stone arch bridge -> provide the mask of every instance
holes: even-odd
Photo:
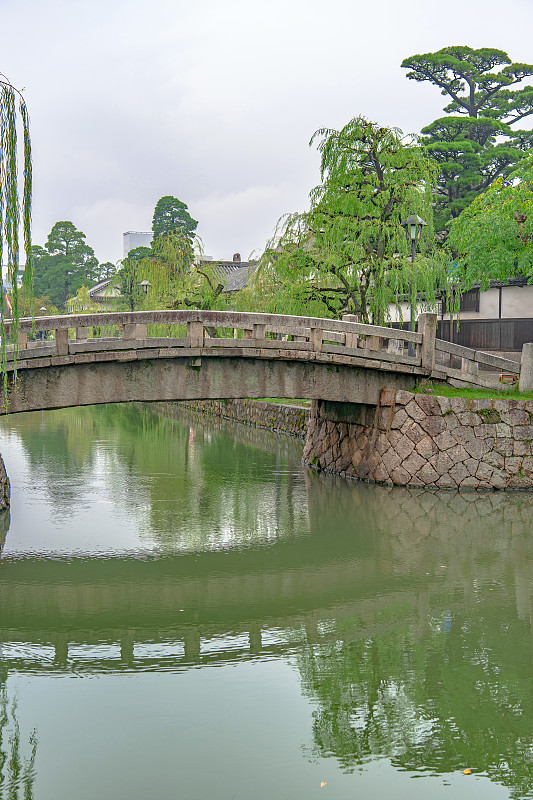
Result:
[[[461,486],[472,478],[477,486],[493,485],[484,478],[462,475],[459,483],[441,472],[447,465],[446,457],[428,470],[425,461],[437,458],[432,434],[406,421],[401,435],[418,439],[404,447],[388,441],[399,391],[413,390],[421,379],[472,387],[495,386],[501,374],[520,382],[520,389],[533,389],[533,344],[525,344],[520,363],[436,339],[436,313],[420,314],[417,332],[359,323],[354,316],[336,320],[268,314],[190,310],[169,310],[46,317],[21,320],[15,337],[15,323],[4,323],[7,346],[7,390],[0,405],[0,414],[108,403],[250,398],[289,398],[314,400],[303,459],[313,466],[360,478],[401,484]],[[375,463],[380,428],[385,434],[384,448],[395,450],[386,467]],[[0,459],[0,508],[9,503],[9,483]],[[469,455],[461,449],[453,456],[465,460]],[[522,476],[522,461],[510,477]],[[416,458],[409,453],[415,445],[419,449]],[[380,406],[389,407],[388,416]]]
[[[435,339],[436,314],[421,314],[416,332],[358,323],[353,316],[338,320],[266,314],[189,310],[91,314],[23,319],[20,323],[17,341],[7,346],[8,395],[0,410],[6,413],[118,402],[271,397],[319,400],[340,403],[378,405],[382,388],[411,389],[423,378],[470,386],[493,385],[494,381],[479,374],[480,365],[519,378],[520,363]],[[7,337],[14,323],[5,323]]]

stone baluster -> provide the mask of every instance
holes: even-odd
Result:
[[[88,327],[86,326],[80,326],[76,327],[76,340],[79,341],[87,341],[88,335]]]
[[[204,327],[202,321],[188,321],[187,324],[187,336],[190,340],[190,347],[194,348],[199,347],[203,347],[204,339]]]
[[[523,345],[520,366],[519,389],[520,392],[529,391],[533,390],[533,343],[524,343]]]
[[[435,343],[436,337],[437,313],[421,313],[418,319],[418,332],[422,334],[422,342],[417,349],[421,358],[421,367],[430,372],[434,369],[435,359]]]
[[[312,345],[312,349],[317,352],[322,352],[323,346],[323,340],[324,330],[320,328],[310,327],[310,341]]]
[[[471,375],[479,375],[479,363],[467,358],[461,358],[461,370]]]
[[[373,351],[378,351],[380,348],[380,336],[368,335],[366,338],[366,349]]]
[[[345,346],[349,348],[357,348],[358,344],[358,333],[347,332],[345,340]],[[342,316],[342,321],[345,322],[357,323],[359,320],[358,315],[346,314]]]
[[[147,338],[147,323],[124,323],[123,328],[123,339],[128,340],[138,340]]]
[[[56,353],[59,357],[60,356],[68,355],[69,350],[68,345],[68,328],[55,329]]]
[[[27,348],[27,332],[25,332],[19,331],[18,343],[20,351],[21,350],[23,350]]]

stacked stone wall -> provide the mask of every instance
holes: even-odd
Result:
[[[211,414],[242,423],[290,434],[302,438],[306,436],[310,410],[301,406],[243,399],[235,400],[204,400],[179,402],[180,406]]]
[[[452,488],[533,488],[533,402],[514,399],[480,399],[448,398],[383,389],[378,407],[326,403],[318,400],[313,403],[303,458],[310,466],[354,478],[390,484]]]

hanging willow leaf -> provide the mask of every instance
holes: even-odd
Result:
[[[19,312],[19,298],[17,280],[19,264],[19,233],[22,222],[22,231],[25,260],[24,285],[27,292],[31,292],[32,281],[31,226],[32,165],[29,126],[29,118],[25,101],[20,92],[4,76],[0,75],[0,265],[7,256],[7,280],[11,290],[12,317],[11,338],[15,345],[15,360],[18,354]],[[4,328],[5,303],[3,296],[0,305],[0,316],[2,333],[0,358],[5,400],[7,405],[8,374],[7,369],[7,344]],[[20,186],[19,163],[22,168],[22,187]],[[22,137],[22,146],[18,141]]]

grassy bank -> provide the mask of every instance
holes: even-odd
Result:
[[[458,388],[448,385],[439,384],[439,385],[428,384],[420,386],[415,389],[415,393],[426,394],[431,394],[446,397],[457,397],[477,399],[504,399],[533,400],[533,391],[521,393],[518,390],[518,384],[509,388],[494,390],[482,388],[477,389],[463,388]]]

